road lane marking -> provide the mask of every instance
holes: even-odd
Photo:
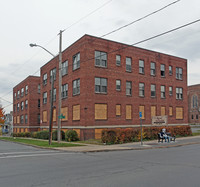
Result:
[[[76,153],[72,153],[60,152],[56,152],[58,153],[46,154],[39,154],[25,155],[16,155],[4,156],[0,157],[0,159],[13,158],[18,158],[27,157],[31,157],[46,156],[50,156],[61,155],[66,154],[64,155],[71,154],[77,154],[77,151]]]
[[[0,153],[0,155],[5,155],[6,153],[6,155],[10,154],[8,155],[13,154],[20,154],[33,153],[41,153],[45,152],[43,153],[47,152],[45,153],[52,152],[60,152],[58,151],[33,151],[35,152],[31,151],[33,152],[29,151],[31,152],[12,152]]]

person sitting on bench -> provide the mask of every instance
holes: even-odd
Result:
[[[170,142],[170,135],[169,137],[166,133],[166,129],[164,128],[163,128],[160,133],[161,137],[163,137],[165,140],[166,143],[168,139],[168,142]]]

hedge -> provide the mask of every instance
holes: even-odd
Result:
[[[125,129],[107,129],[102,131],[101,138],[102,142],[108,144],[116,144],[123,143],[140,141],[141,132],[140,128],[127,128]],[[145,140],[152,140],[157,139],[157,135],[164,127],[168,133],[169,132],[170,132],[172,136],[189,136],[193,134],[189,125],[186,126],[177,126],[159,127],[143,127],[143,132],[142,132],[144,141]]]

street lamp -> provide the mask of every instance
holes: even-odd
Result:
[[[54,72],[52,72],[51,83],[51,89],[50,104],[50,112],[49,127],[49,145],[51,145],[52,141],[52,124],[53,118],[52,120],[53,116],[53,98],[54,82],[54,76],[55,76]],[[56,56],[54,55],[49,51],[43,47],[39,45],[35,44],[29,44],[31,48],[32,47],[39,47],[43,49],[54,57]]]
[[[41,48],[50,54],[54,57],[56,56],[53,54],[45,48],[39,45],[35,44],[31,44],[33,43],[29,44],[30,47],[40,47]]]

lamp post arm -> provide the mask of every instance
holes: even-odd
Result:
[[[43,47],[39,45],[35,45],[43,49],[54,57],[56,56],[49,51]]]

